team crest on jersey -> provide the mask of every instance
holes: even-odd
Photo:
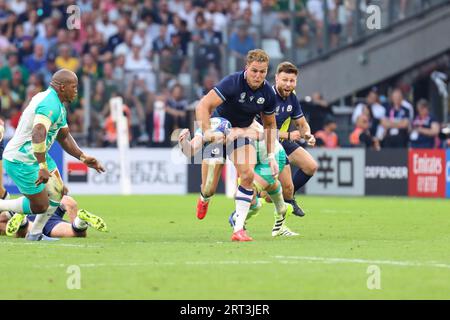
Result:
[[[250,102],[252,102],[254,98],[254,96],[251,96],[250,98]]]
[[[292,105],[288,105],[287,108],[287,112],[291,112],[292,110]]]
[[[265,100],[263,97],[260,97],[259,99],[258,97],[257,104],[262,104],[266,101]]]
[[[240,101],[240,103],[244,103],[245,101],[246,93],[244,92],[243,91],[240,95],[239,103]]]

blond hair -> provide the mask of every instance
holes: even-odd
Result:
[[[261,49],[253,49],[255,50],[251,50],[247,53],[246,60],[247,65],[251,64],[253,62],[265,62],[269,63],[269,57],[265,51]]]

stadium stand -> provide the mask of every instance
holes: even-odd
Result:
[[[153,129],[170,132],[179,127],[192,126],[195,102],[224,75],[242,68],[243,58],[248,50],[258,47],[265,48],[273,60],[269,80],[274,72],[274,65],[283,60],[294,61],[301,69],[298,92],[313,123],[324,111],[309,108],[308,99],[314,92],[319,91],[338,125],[337,133],[343,146],[349,146],[348,137],[354,127],[350,115],[373,85],[377,85],[386,107],[389,103],[387,98],[394,88],[401,87],[406,99],[415,104],[421,97],[430,100],[430,110],[440,122],[447,122],[442,100],[426,78],[436,70],[449,74],[449,44],[439,40],[417,59],[404,57],[410,48],[402,47],[402,41],[412,34],[411,30],[423,27],[423,32],[432,32],[444,27],[449,8],[447,0],[345,0],[281,0],[236,0],[226,4],[221,1],[190,1],[146,0],[108,1],[88,0],[0,1],[0,86],[2,109],[1,115],[6,121],[6,139],[12,136],[20,114],[30,96],[47,87],[51,74],[63,67],[74,70],[80,78],[79,99],[70,106],[69,124],[79,144],[94,147],[113,146],[108,125],[109,99],[117,95],[122,96],[129,110],[131,146],[171,146],[170,141],[153,141]],[[401,50],[404,64],[377,66],[370,63],[368,48],[382,48],[386,54]],[[381,31],[365,28],[372,4],[381,9]],[[66,9],[75,4],[80,11],[79,21],[69,26],[73,13]],[[164,103],[160,111],[155,110],[156,101]],[[162,128],[158,119],[163,118],[162,112],[166,115]],[[381,34],[384,42],[380,43],[378,38]]]

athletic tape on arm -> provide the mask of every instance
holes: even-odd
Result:
[[[44,126],[46,130],[47,134],[51,125],[51,120],[47,117],[43,115],[39,114],[37,114],[34,119],[33,124],[33,129],[36,125],[40,124]],[[46,141],[44,140],[43,142],[39,143],[32,143],[32,148],[35,153],[42,153],[46,151]]]

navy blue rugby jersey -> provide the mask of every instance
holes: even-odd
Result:
[[[233,127],[240,127],[242,128],[249,127],[256,116],[262,112],[267,115],[272,115],[275,111],[275,93],[266,80],[259,89],[252,90],[245,79],[245,72],[241,71],[230,75],[221,80],[214,88],[215,91],[224,102],[216,109],[216,114],[230,121]]]
[[[281,132],[288,132],[291,120],[292,119],[296,120],[304,116],[302,109],[294,91],[286,98],[281,97],[276,90],[275,86],[271,86],[276,95],[276,106],[275,113],[276,117],[277,129]],[[262,123],[261,119],[258,115],[256,120],[260,123]]]
[[[294,91],[286,98],[281,97],[276,90],[275,86],[272,87],[276,95],[276,116],[277,128],[282,132],[288,132],[291,120],[292,119],[294,120],[299,119],[304,116],[302,109]]]

